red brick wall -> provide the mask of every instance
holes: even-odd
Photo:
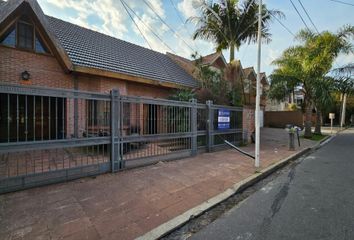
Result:
[[[18,84],[49,87],[56,88],[74,88],[74,75],[65,73],[57,61],[55,57],[42,54],[38,54],[11,48],[2,46],[0,46],[0,82],[14,83]],[[168,88],[126,81],[112,78],[95,76],[83,75],[82,74],[77,76],[79,90],[109,93],[112,88],[118,89],[121,95],[129,95],[150,97],[159,98],[165,98],[174,93],[174,90]],[[25,81],[21,80],[21,73],[26,70],[32,75],[29,81]]]
[[[132,82],[128,82],[127,85],[127,95],[136,96],[141,96],[157,98],[166,98],[170,95],[174,93],[174,90],[172,89],[156,86],[152,86],[144,84],[134,83]]]
[[[14,49],[6,47],[0,46],[0,82],[4,82],[22,84],[26,84],[40,86],[44,86],[56,88],[73,88],[73,83],[72,78],[69,74],[65,74],[62,68],[54,57],[41,54],[37,54],[29,52]],[[25,70],[29,72],[31,76],[30,81],[25,81],[21,80],[21,73]]]
[[[126,95],[141,96],[157,98],[166,98],[175,91],[168,88],[126,81],[118,79],[80,74],[65,73],[62,67],[60,66],[55,57],[46,55],[33,53],[7,47],[0,46],[0,82],[34,86],[38,86],[56,88],[74,89],[76,80],[79,90],[108,93],[113,89],[118,89],[121,95]],[[66,106],[67,121],[65,129],[67,136],[74,135],[74,99],[67,99]],[[80,99],[78,100],[79,120],[79,136],[82,136],[83,132],[86,128],[87,101]],[[25,70],[29,72],[31,76],[29,81],[23,81],[20,74]],[[144,111],[140,108],[140,115]],[[131,117],[136,118],[136,116]]]

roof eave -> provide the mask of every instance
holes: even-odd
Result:
[[[176,89],[187,88],[193,88],[197,86],[189,86],[172,83],[160,81],[139,76],[138,76],[122,73],[110,71],[96,68],[77,65],[73,65],[73,72],[75,73],[86,74],[90,75],[106,77],[118,79],[128,81],[147,84],[157,86]]]

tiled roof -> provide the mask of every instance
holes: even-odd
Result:
[[[196,80],[166,55],[113,37],[72,24],[56,18],[47,16],[50,27],[53,32],[57,37],[69,56],[74,65],[95,68],[142,77],[158,81],[176,84],[184,86],[193,87],[197,86]]]
[[[39,5],[36,0],[10,0],[6,2],[0,1],[0,24],[22,3],[28,3],[33,10],[44,27],[48,32],[57,48],[63,52],[63,56],[68,56],[73,65],[93,68],[135,76],[157,81],[163,83],[170,83],[188,87],[195,87],[198,85],[196,80],[189,74],[165,54],[160,53],[113,37],[72,24],[56,18],[44,15]]]
[[[0,23],[4,20],[5,20],[8,15],[18,7],[18,5],[23,1],[21,0],[13,0],[5,2],[1,0],[0,1]]]

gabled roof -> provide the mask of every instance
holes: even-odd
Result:
[[[63,67],[66,72],[72,70],[72,64],[68,56],[58,40],[51,30],[48,22],[46,17],[43,12],[36,0],[10,0],[0,5],[0,35],[1,33],[1,29],[5,29],[17,15],[24,11],[33,17],[37,27],[39,27],[44,36],[49,44],[51,49]]]
[[[243,70],[245,74],[245,77],[248,77],[250,74],[254,74],[253,75],[256,79],[256,74],[254,68],[255,67],[247,67],[249,68],[244,68]]]
[[[221,59],[224,64],[227,65],[227,63],[222,53],[223,52],[215,52],[208,55],[204,56],[202,56],[202,64],[209,65],[211,65],[219,59]]]
[[[132,76],[147,79],[149,83],[168,84],[190,87],[197,87],[197,81],[189,74],[165,54],[160,53],[107,35],[72,24],[56,18],[44,15],[36,0],[10,0],[0,6],[0,24],[14,11],[22,4],[29,4],[33,11],[60,53],[61,48],[64,54],[61,58],[67,56],[73,66],[67,66],[73,71],[109,76],[117,76],[109,73],[117,73],[122,79],[126,76]]]
[[[261,74],[261,81],[263,85],[269,85],[269,83],[267,79],[266,74],[267,73],[263,72],[259,74]]]

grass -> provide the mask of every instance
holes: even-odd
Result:
[[[326,137],[328,135],[318,134],[312,134],[312,137],[310,138],[305,138],[313,141],[320,141]],[[304,138],[304,136],[301,137]]]

